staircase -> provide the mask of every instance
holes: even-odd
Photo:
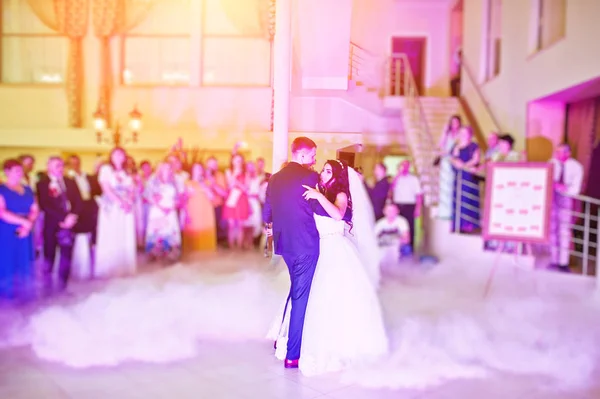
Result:
[[[433,165],[438,154],[440,136],[451,115],[458,113],[460,106],[457,98],[447,97],[423,97],[419,96],[416,84],[406,55],[400,54],[388,59],[385,64],[384,75],[384,82],[382,90],[383,101],[390,107],[396,107],[401,113],[404,127],[403,131],[418,175],[424,192],[425,204],[430,207],[436,205],[439,199],[439,168]]]

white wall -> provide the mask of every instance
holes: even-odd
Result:
[[[500,123],[500,128],[513,134],[517,140],[517,146],[523,149],[528,131],[527,103],[594,78],[600,76],[600,1],[594,0],[567,0],[566,21],[566,36],[551,46],[536,53],[531,52],[530,38],[533,2],[528,0],[504,0],[502,10],[502,52],[501,70],[499,75],[481,86],[482,91],[490,106]],[[464,23],[463,56],[478,76],[482,78],[484,46],[484,24],[485,0],[464,0]],[[478,104],[476,93],[465,84],[463,87],[464,93],[473,104]],[[484,131],[493,129],[487,121],[482,127]],[[476,114],[483,114],[480,105],[475,110]],[[560,137],[552,137],[553,142]]]

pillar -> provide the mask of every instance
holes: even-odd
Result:
[[[290,97],[291,67],[291,34],[292,0],[276,0],[276,19],[274,41],[274,55],[273,93],[274,99],[273,122],[273,162],[272,169],[273,173],[279,170],[282,164],[288,160],[288,149]]]

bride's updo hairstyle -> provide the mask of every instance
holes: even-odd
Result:
[[[332,172],[332,176],[330,180],[323,185],[322,183],[319,184],[320,190],[331,203],[335,203],[337,195],[341,192],[345,193],[348,199],[347,205],[350,210],[352,210],[352,200],[349,187],[348,166],[346,163],[340,160],[327,160],[325,164],[330,165]],[[347,221],[347,222],[352,228],[351,222]]]

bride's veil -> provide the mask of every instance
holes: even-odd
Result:
[[[373,208],[370,198],[362,180],[357,171],[350,167],[348,167],[349,188],[352,201],[353,214],[352,219],[353,226],[351,231],[347,235],[357,248],[363,264],[369,276],[375,287],[379,287],[380,275],[379,261],[380,263],[379,249],[375,233],[375,220]]]

